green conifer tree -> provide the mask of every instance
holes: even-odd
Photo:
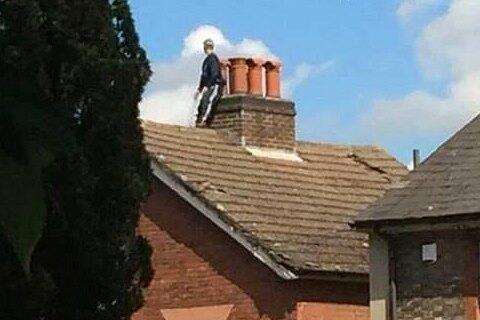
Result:
[[[5,112],[3,122],[24,135],[17,135],[13,148],[9,139],[3,139],[2,148],[10,159],[28,159],[20,164],[28,168],[35,164],[37,195],[46,212],[43,235],[36,247],[27,251],[29,258],[25,265],[54,284],[55,290],[49,308],[40,310],[47,319],[127,319],[143,304],[143,290],[149,283],[152,273],[150,262],[151,249],[146,240],[135,233],[139,217],[139,204],[147,195],[150,175],[147,156],[142,143],[142,133],[138,115],[138,104],[150,74],[149,64],[144,51],[140,46],[127,0],[35,0],[0,0],[0,44],[2,57],[0,67],[8,72],[9,77],[16,77],[11,84],[2,72],[2,82],[8,86],[7,94],[0,96],[0,106]],[[31,125],[24,125],[25,114],[32,118]]]

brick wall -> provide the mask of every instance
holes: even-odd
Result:
[[[397,239],[393,242],[395,277],[397,289],[397,320],[413,319],[420,320],[476,320],[477,306],[476,308],[478,276],[478,241],[458,230],[455,234],[421,235],[410,236]],[[422,244],[437,243],[437,262],[422,262]]]
[[[293,102],[276,99],[268,99],[260,97],[250,96],[228,96],[223,98],[215,113],[211,126],[214,129],[226,130],[236,135],[238,142],[243,138],[245,145],[269,148],[286,149],[293,150],[295,146],[295,112]]]
[[[154,248],[153,261],[155,275],[147,294],[146,305],[134,316],[134,320],[163,320],[161,309],[186,308],[220,305],[233,305],[228,320],[269,319],[297,319],[297,303],[308,302],[311,306],[318,303],[329,310],[330,314],[316,316],[309,313],[298,319],[319,320],[363,320],[368,304],[368,283],[329,282],[316,280],[286,281],[281,279],[223,232],[163,185],[158,185],[143,208],[144,214],[141,219],[139,231],[147,236]],[[346,310],[354,310],[351,318],[334,317],[336,307],[340,313]]]
[[[369,308],[366,306],[362,307],[357,305],[343,305],[328,303],[316,303],[302,302],[297,304],[297,320],[322,320],[326,319],[331,320],[370,320]]]

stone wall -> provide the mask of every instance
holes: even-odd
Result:
[[[418,235],[399,238],[392,242],[394,261],[394,274],[397,291],[396,307],[398,320],[468,320],[473,319],[469,315],[469,296],[476,295],[478,279],[477,260],[477,241],[458,232],[454,234],[430,235]],[[422,244],[437,243],[437,262],[422,262]]]

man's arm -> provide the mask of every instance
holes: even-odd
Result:
[[[222,78],[221,71],[221,67],[220,62],[217,56],[215,55],[213,55],[211,60],[210,67],[210,73],[209,71],[210,78],[209,80],[212,85],[220,83]]]
[[[200,78],[200,81],[198,86],[197,91],[200,92],[202,91],[205,86],[206,88],[206,74],[205,76],[203,72],[202,73],[202,74]]]
[[[210,66],[211,62],[208,56],[204,61],[202,67],[202,73],[200,78],[200,82],[197,91],[200,92],[204,89],[204,87],[208,86],[208,79],[209,81],[211,67]]]

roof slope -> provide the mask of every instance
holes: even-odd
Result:
[[[390,190],[381,200],[359,215],[355,222],[358,225],[374,221],[442,217],[480,212],[480,116],[479,115],[443,144],[414,171],[407,176],[408,184],[403,188]]]
[[[299,142],[297,151],[304,162],[297,162],[255,157],[244,148],[232,142],[223,133],[212,130],[144,122],[145,145],[148,151],[165,169],[176,175],[207,202],[213,205],[226,221],[243,232],[250,240],[264,248],[277,262],[297,270],[318,271],[336,271],[362,273],[368,272],[366,235],[350,231],[347,222],[356,216],[357,212],[377,200],[393,181],[401,179],[407,172],[406,168],[380,148],[368,146],[360,147]]]

